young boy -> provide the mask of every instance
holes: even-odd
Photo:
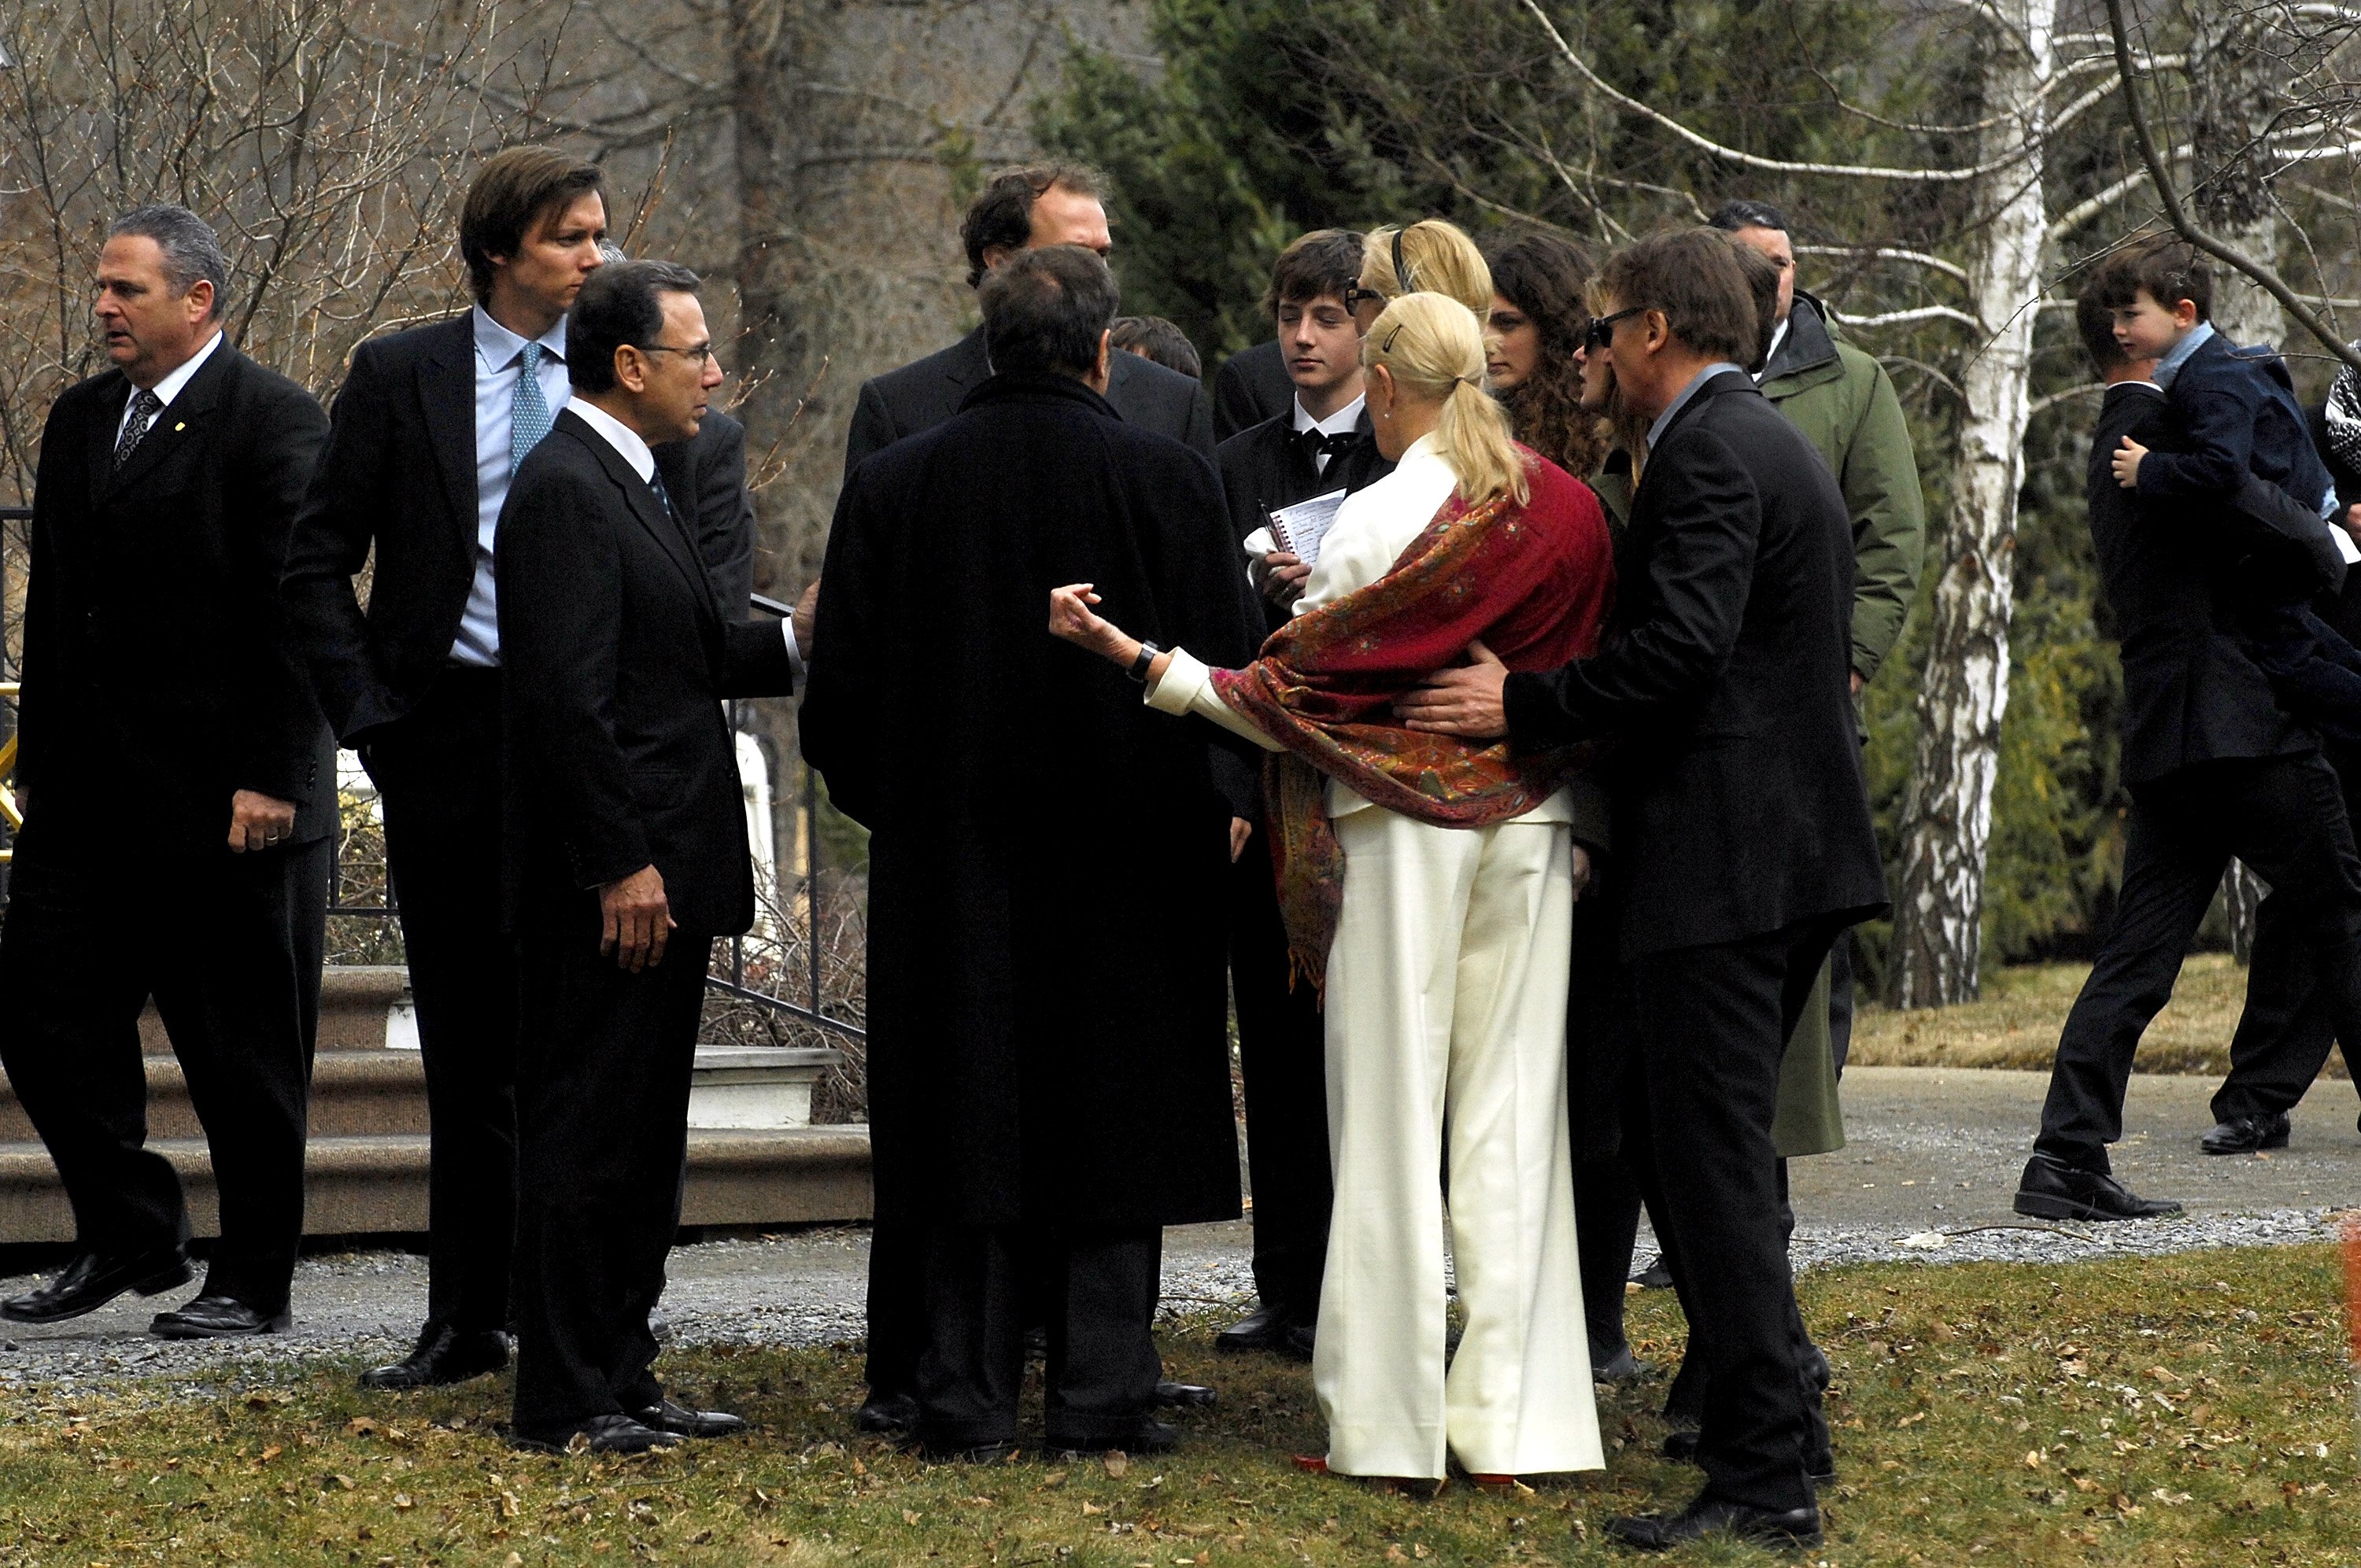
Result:
[[[2128,248],[2111,259],[2102,276],[2102,297],[2114,314],[2115,340],[2133,360],[2151,359],[2183,439],[2179,452],[2150,450],[2125,434],[2111,461],[2114,482],[2147,500],[2170,504],[2232,520],[2249,476],[2268,483],[2325,521],[2338,510],[2332,478],[2312,445],[2283,361],[2275,354],[2235,347],[2210,324],[2211,277],[2194,247],[2165,236]],[[2361,740],[2361,652],[2311,612],[2304,602],[2318,585],[2265,566],[2250,555],[2237,591],[2238,630],[2286,709],[2340,739]]]

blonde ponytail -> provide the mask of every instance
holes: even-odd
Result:
[[[1530,496],[1523,453],[1512,441],[1505,413],[1481,386],[1486,361],[1481,331],[1472,310],[1440,294],[1419,292],[1403,295],[1386,306],[1361,343],[1364,367],[1386,367],[1400,391],[1414,400],[1441,404],[1434,439],[1457,478],[1455,494],[1470,507],[1505,494],[1521,506]]]

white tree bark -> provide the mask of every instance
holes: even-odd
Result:
[[[1983,889],[2002,722],[2008,695],[2015,517],[2021,486],[2033,335],[2045,251],[2046,93],[2056,67],[2052,0],[1993,0],[1987,33],[1983,113],[1999,117],[1983,134],[1982,164],[2005,149],[2030,148],[2028,158],[1978,181],[1979,210],[1991,215],[1975,236],[1967,267],[1985,342],[1960,378],[1967,414],[1952,478],[1953,511],[1943,540],[1913,776],[1904,808],[1901,880],[1895,905],[1892,997],[1898,1007],[1938,1006],[1971,1000],[1978,994]]]

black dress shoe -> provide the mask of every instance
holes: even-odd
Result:
[[[981,1464],[1006,1463],[1017,1453],[1017,1445],[1012,1441],[1005,1440],[968,1445],[939,1443],[920,1438],[917,1445],[917,1455],[921,1461],[932,1464]]]
[[[917,1400],[911,1395],[889,1393],[871,1397],[855,1412],[855,1428],[863,1432],[881,1434],[909,1431],[917,1426],[919,1413]]]
[[[1650,1364],[1637,1359],[1627,1343],[1603,1360],[1594,1353],[1592,1360],[1594,1383],[1613,1384],[1632,1380],[1643,1376],[1653,1369]]]
[[[1286,1338],[1290,1331],[1297,1326],[1292,1317],[1271,1306],[1260,1305],[1248,1316],[1217,1333],[1214,1343],[1217,1349],[1227,1352],[1256,1351],[1286,1354]]]
[[[2288,1147],[2291,1127],[2289,1117],[2283,1113],[2271,1115],[2232,1117],[2218,1124],[2201,1138],[2201,1151],[2209,1156],[2224,1156]]]
[[[1648,1266],[1631,1276],[1631,1282],[1638,1284],[1645,1289],[1670,1288],[1673,1284],[1669,1267],[1661,1255]]]
[[[1153,1403],[1159,1408],[1212,1408],[1218,1403],[1218,1392],[1211,1387],[1194,1385],[1170,1380],[1159,1380],[1154,1391]]]
[[[401,1361],[365,1371],[357,1380],[362,1388],[381,1391],[399,1391],[456,1384],[500,1370],[508,1364],[509,1349],[507,1336],[496,1330],[461,1332],[441,1324],[424,1328],[414,1349]]]
[[[1678,1463],[1692,1464],[1697,1464],[1701,1432],[1695,1429],[1678,1429],[1667,1433],[1659,1448],[1664,1458]]]
[[[1289,1328],[1277,1352],[1290,1359],[1309,1365],[1313,1359],[1315,1347],[1315,1332],[1312,1325],[1300,1323]]]
[[[184,1340],[245,1337],[286,1332],[291,1325],[291,1311],[284,1307],[269,1314],[227,1295],[202,1294],[176,1310],[159,1314],[150,1323],[149,1333],[167,1340]]]
[[[2182,1206],[2178,1201],[2141,1199],[2124,1187],[2109,1174],[2079,1168],[2045,1153],[2035,1153],[2026,1167],[2013,1204],[2015,1213],[2038,1218],[2093,1221],[2137,1220],[2181,1213]]]
[[[1624,1544],[1644,1551],[1664,1551],[1714,1534],[1730,1534],[1743,1540],[1773,1546],[1798,1547],[1820,1545],[1824,1540],[1817,1505],[1789,1510],[1774,1510],[1700,1497],[1676,1516],[1615,1517],[1607,1521],[1607,1533]]]
[[[684,1439],[674,1433],[648,1427],[629,1416],[618,1413],[603,1415],[570,1426],[532,1431],[517,1431],[512,1437],[513,1447],[548,1453],[637,1453],[680,1445]]]
[[[74,1256],[54,1281],[0,1303],[0,1318],[25,1323],[47,1323],[68,1320],[93,1311],[129,1290],[147,1297],[186,1284],[192,1276],[183,1250],[176,1247],[114,1257],[87,1250]]]
[[[730,1412],[693,1410],[666,1397],[654,1405],[631,1412],[632,1419],[645,1427],[687,1438],[710,1439],[735,1435],[749,1430],[747,1420]]]
[[[1076,1440],[1053,1433],[1048,1435],[1049,1455],[1061,1463],[1114,1452],[1134,1454],[1165,1453],[1176,1447],[1183,1434],[1178,1427],[1143,1416],[1126,1432],[1103,1438]]]

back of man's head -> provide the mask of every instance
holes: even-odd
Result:
[[[1365,236],[1356,231],[1331,228],[1308,232],[1287,245],[1275,262],[1271,280],[1262,303],[1265,315],[1273,317],[1280,304],[1305,305],[1332,295],[1342,302],[1347,291],[1357,285],[1364,261]]]
[[[615,354],[625,344],[645,348],[659,344],[664,328],[664,294],[697,292],[701,281],[696,272],[676,263],[658,260],[629,260],[601,265],[584,280],[567,317],[567,370],[573,389],[588,395],[607,392],[616,386]]]
[[[2079,340],[2102,380],[2117,380],[2131,363],[2116,336],[2112,309],[2106,297],[2108,281],[2103,271],[2087,280],[2075,300],[2075,326]]]
[[[1664,316],[1672,336],[1695,353],[1742,365],[1753,358],[1762,326],[1752,291],[1729,238],[1710,228],[1687,228],[1656,234],[1640,239],[1610,258],[1602,278],[1602,291],[1621,310],[1654,310]]]
[[[1119,289],[1104,260],[1081,246],[1062,245],[1021,251],[984,277],[978,290],[986,345],[994,373],[1052,374],[1087,379],[1096,371],[1102,343],[1120,305]]]
[[[1191,378],[1202,378],[1202,365],[1201,356],[1182,328],[1166,317],[1151,316],[1118,316],[1112,324],[1111,347],[1130,352]]]
[[[2169,313],[2184,299],[2193,302],[2200,322],[2211,318],[2211,275],[2202,252],[2176,235],[2164,234],[2125,245],[2103,263],[2097,275],[2105,303],[2110,308],[2130,307],[2142,292]]]
[[[1729,247],[1745,278],[1755,310],[1758,332],[1752,356],[1743,363],[1750,372],[1760,372],[1768,358],[1780,320],[1779,295],[1784,269],[1750,245],[1735,238],[1735,231],[1718,231],[1730,234]]]
[[[1735,233],[1747,228],[1760,228],[1786,232],[1789,227],[1788,220],[1782,210],[1769,203],[1745,198],[1738,198],[1725,202],[1716,208],[1708,220],[1709,226],[1725,232]]]
[[[468,269],[471,291],[479,302],[490,297],[498,259],[512,258],[544,214],[564,211],[581,196],[603,192],[603,173],[598,164],[552,148],[528,146],[507,148],[488,159],[469,185],[461,212],[459,245]]]
[[[961,235],[969,267],[969,286],[977,287],[989,270],[985,253],[997,247],[1021,252],[1032,241],[1034,204],[1054,188],[1084,197],[1104,198],[1106,181],[1097,170],[1078,162],[1051,161],[1002,170],[993,174],[970,205],[961,223]]]

